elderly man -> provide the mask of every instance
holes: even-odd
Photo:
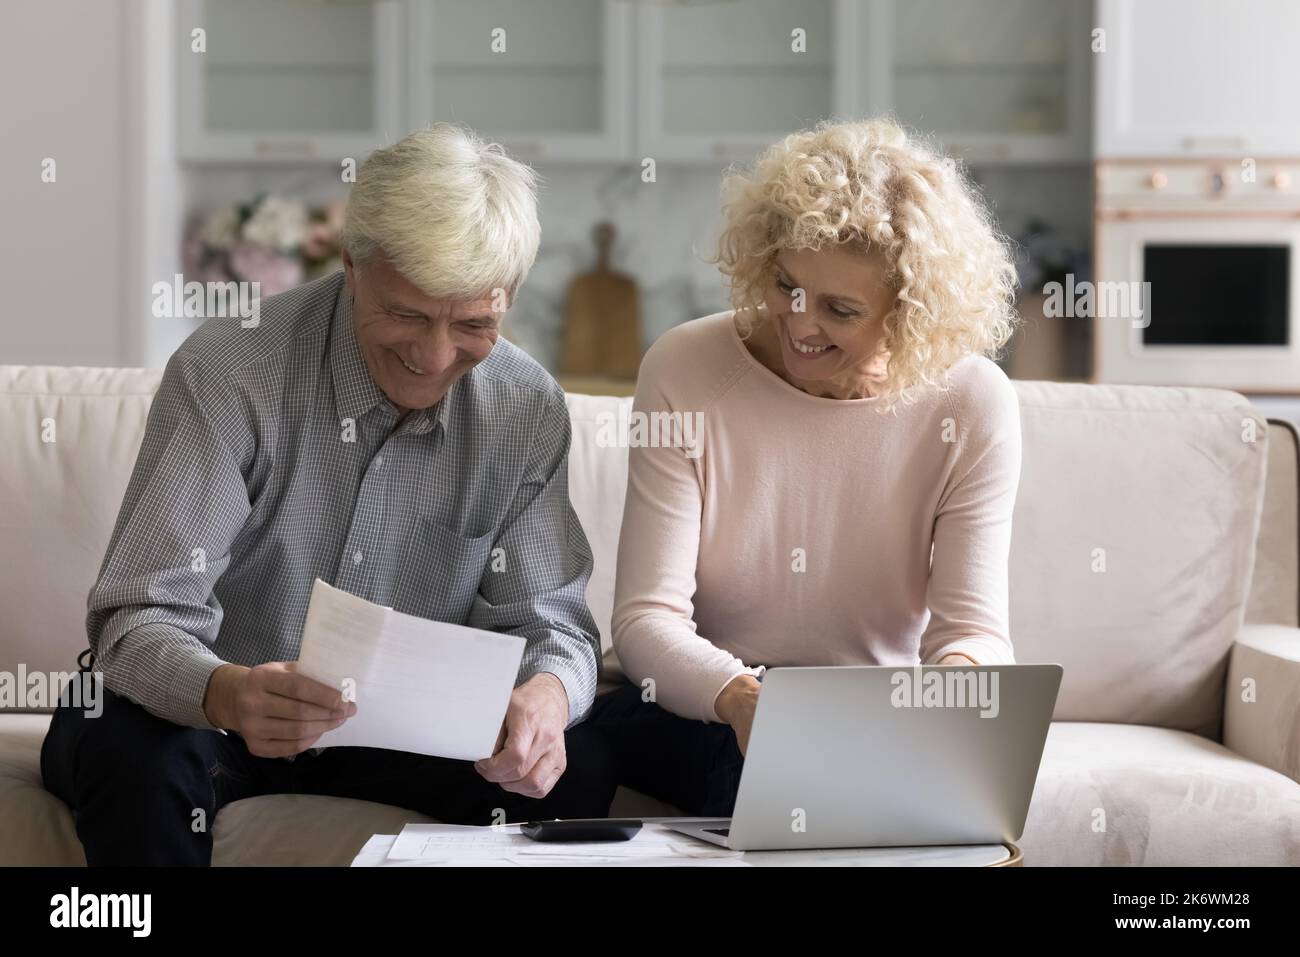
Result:
[[[89,596],[89,643],[108,692],[101,718],[61,708],[43,745],[42,770],[46,786],[72,806],[89,864],[208,864],[212,852],[211,824],[222,805],[252,795],[287,792],[344,796],[398,805],[457,823],[606,815],[615,785],[599,741],[584,725],[598,677],[599,640],[584,598],[592,554],[567,497],[569,422],[562,390],[536,363],[499,336],[503,312],[535,260],[539,237],[533,172],[463,129],[442,125],[412,135],[366,160],[350,195],[343,240],[345,270],[262,302],[260,323],[244,329],[238,319],[211,319],[184,343],[167,365],[99,577]],[[365,599],[419,616],[522,636],[528,641],[495,755],[476,763],[359,747],[314,749],[318,737],[349,719],[357,706],[294,670],[312,583],[317,576]]]

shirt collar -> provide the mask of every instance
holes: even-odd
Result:
[[[358,420],[386,398],[370,375],[355,335],[352,319],[352,298],[345,284],[341,284],[331,323],[330,360],[337,410],[341,420],[349,419]]]
[[[355,334],[352,317],[352,296],[342,282],[331,322],[330,349],[330,364],[339,418],[358,421],[378,406],[395,422],[398,416],[396,408],[374,381],[370,374]],[[456,389],[455,384],[434,409],[414,410],[402,424],[400,431],[421,434],[430,432],[437,424],[445,433],[449,417],[449,400]]]

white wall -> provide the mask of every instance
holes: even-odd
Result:
[[[101,364],[124,359],[123,310],[125,247],[120,238],[127,200],[122,187],[125,175],[124,23],[115,4],[81,0],[9,0],[0,15],[0,128],[4,131],[0,159],[0,297],[4,298],[0,327],[0,362],[12,363]],[[43,184],[41,163],[46,156],[55,159],[57,181]]]
[[[187,205],[184,174],[178,159],[176,136],[176,46],[185,41],[176,21],[175,0],[113,0],[126,5],[134,22],[130,32],[132,73],[130,96],[135,107],[131,143],[133,152],[133,260],[128,266],[132,282],[125,301],[131,364],[159,368],[193,330],[193,324],[179,317],[157,318],[152,315],[153,286],[159,281],[170,285],[175,275],[182,271],[182,238]]]
[[[155,364],[166,355],[150,341],[176,346],[166,329],[150,329],[149,290],[155,279],[169,279],[178,268],[178,225],[183,206],[171,137],[170,0],[5,0],[0,17],[0,363],[112,365]],[[56,181],[42,183],[42,162],[47,156],[55,160]]]

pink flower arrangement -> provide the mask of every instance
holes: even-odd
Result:
[[[273,196],[259,196],[250,203],[227,206],[195,220],[185,234],[183,257],[186,278],[207,282],[247,281],[260,283],[260,296],[275,295],[311,279],[341,268],[340,241],[346,202],[340,199],[315,207]]]

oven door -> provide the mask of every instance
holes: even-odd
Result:
[[[1222,387],[1245,392],[1299,392],[1300,384],[1300,220],[1286,216],[1220,217],[1170,214],[1155,216],[1147,215],[1104,221],[1098,237],[1099,255],[1094,300],[1095,381]]]

